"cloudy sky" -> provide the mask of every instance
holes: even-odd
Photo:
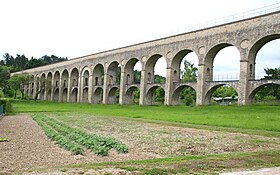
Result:
[[[280,2],[280,0],[226,0],[197,0],[193,1],[181,0],[106,0],[99,1],[88,0],[0,0],[0,57],[6,53],[14,55],[19,54],[23,54],[30,58],[32,56],[38,58],[44,55],[55,55],[63,57],[73,58],[91,54],[98,52],[125,46],[185,32],[191,26],[211,20],[247,11]],[[216,58],[214,64],[214,74],[237,74],[239,70],[239,57],[234,48],[226,48],[221,51]],[[257,60],[257,72],[266,67],[280,67],[280,41],[275,41],[266,45],[261,51]],[[225,55],[233,57],[229,61],[224,62],[218,58],[226,56]],[[193,60],[193,56],[189,55],[187,59]],[[164,66],[162,62],[158,67]]]

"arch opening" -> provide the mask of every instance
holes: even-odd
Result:
[[[74,88],[71,93],[70,100],[70,102],[77,102],[77,101],[78,97],[77,99],[78,93],[78,88]]]
[[[104,68],[102,64],[98,64],[94,67],[93,72],[93,86],[101,86],[103,85],[104,75]]]
[[[108,77],[108,82],[107,82],[109,86],[113,86],[121,84],[120,83],[121,69],[119,63],[116,61],[112,62],[109,66],[107,71]]]
[[[182,50],[176,54],[172,61],[171,65],[172,69],[172,82],[174,83],[191,82],[195,82],[197,79],[198,63],[198,59],[197,55],[192,51],[187,49],[186,50]]]
[[[56,90],[55,88],[53,100],[56,102],[60,101],[59,100],[59,88],[57,88]]]
[[[50,101],[51,100],[51,96],[52,82],[52,74],[50,71],[47,75],[46,88],[47,93],[46,98],[46,100]]]
[[[72,69],[70,79],[70,83],[71,87],[78,87],[79,73],[78,69],[77,68],[73,68],[75,69]]]
[[[92,100],[94,104],[102,104],[103,100],[103,88],[99,87],[97,88],[96,88],[93,94],[93,100]]]
[[[165,84],[166,78],[166,69],[167,65],[166,60],[162,55],[157,54],[152,56],[148,59],[148,60],[146,64],[146,71],[147,81],[145,81],[149,84]]]
[[[212,104],[227,105],[236,104],[238,101],[238,93],[236,89],[232,87],[228,84],[220,84],[211,88],[207,93],[205,99],[206,97],[206,104]]]
[[[135,86],[133,86],[129,88],[126,92],[124,98],[125,98],[124,103],[125,104],[134,104],[138,105],[139,104],[140,92],[139,88]]]
[[[141,78],[141,65],[140,61],[136,58],[133,58],[129,60],[126,64],[124,68],[125,76],[125,84],[127,85],[136,84],[140,84]]]
[[[179,105],[190,106],[194,106],[196,103],[196,91],[192,87],[185,85],[178,87],[174,92],[172,96],[172,105]]]
[[[110,89],[108,95],[108,104],[118,104],[119,102],[119,88],[115,87],[114,87]]]
[[[150,88],[147,93],[146,97],[146,101],[147,105],[163,105],[164,103],[165,96],[165,92],[163,88],[159,86],[154,86]]]
[[[267,83],[269,84],[264,84],[254,89],[249,96],[249,102],[251,103],[268,104],[280,104],[280,84],[279,84]]]
[[[239,80],[240,60],[240,53],[238,49],[234,46],[230,44],[226,43],[224,43],[218,45],[214,47],[207,53],[205,63],[206,81],[228,81]]]
[[[68,88],[64,88],[62,92],[62,97],[61,101],[63,102],[67,102],[67,98]]]
[[[280,69],[280,54],[278,50],[279,50],[280,46],[280,35],[275,35],[271,36],[268,36],[260,40],[253,46],[252,50],[255,49],[256,54],[251,58],[249,58],[249,69],[250,79],[266,79],[267,73],[268,73],[272,70],[270,69]]]

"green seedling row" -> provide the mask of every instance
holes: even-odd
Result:
[[[45,115],[41,114],[36,114],[36,118],[40,118],[40,121],[50,128],[51,128],[59,135],[63,138],[67,140],[69,140],[88,149],[89,149],[96,154],[104,156],[108,155],[108,151],[113,148],[115,148],[118,152],[122,153],[126,153],[129,151],[128,150],[127,146],[115,139],[110,137],[104,137],[94,134],[90,134],[82,130],[77,128],[73,128],[67,125]],[[51,138],[53,137],[48,136]]]
[[[44,122],[43,123],[42,118],[37,115],[32,118],[41,126],[43,130],[49,138],[53,140],[56,144],[61,145],[59,146],[69,151],[71,151],[71,153],[75,155],[82,154],[83,154],[84,150],[84,148],[76,143],[72,141],[71,140],[66,138],[60,134],[50,127]]]

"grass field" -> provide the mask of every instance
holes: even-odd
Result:
[[[114,105],[99,105],[85,104],[63,103],[44,102],[42,101],[36,102],[30,101],[28,102],[20,102],[14,103],[14,108],[16,113],[27,112],[31,113],[38,112],[79,112],[88,113],[101,116],[108,116],[125,117],[147,119],[162,121],[173,122],[185,124],[190,124],[231,128],[235,128],[259,130],[280,132],[280,106],[258,106],[260,105],[252,106],[202,106],[198,107],[176,106],[154,106]]]
[[[153,125],[149,126],[149,123],[161,126],[178,126],[184,128],[207,129],[210,133],[213,131],[222,131],[223,135],[217,135],[209,140],[202,142],[198,140],[193,141],[203,147],[197,149],[203,149],[207,142],[215,143],[217,141],[211,139],[227,137],[228,132],[228,142],[242,147],[233,151],[226,151],[215,154],[208,154],[207,151],[191,155],[180,155],[153,159],[85,164],[61,166],[45,169],[41,169],[38,171],[54,171],[71,172],[71,169],[78,169],[80,174],[91,174],[89,169],[104,169],[109,168],[122,169],[129,172],[137,172],[140,174],[174,174],[179,173],[184,174],[217,174],[217,172],[226,171],[233,169],[254,169],[264,167],[280,166],[280,151],[278,148],[280,133],[280,106],[266,106],[262,105],[242,106],[203,106],[197,107],[175,106],[162,106],[100,105],[68,103],[57,103],[40,101],[36,102],[30,101],[15,101],[13,105],[15,113],[43,113],[71,125],[94,132],[112,133],[114,137],[120,137],[121,140],[123,135],[116,133],[135,132],[127,135],[136,139],[138,134],[149,135],[144,141],[142,137],[136,144],[152,142],[154,138],[157,138],[157,147],[168,147],[176,142],[186,143],[180,135],[181,131],[165,130],[153,130]],[[244,135],[236,136],[232,132],[250,134],[243,138]],[[164,141],[160,140],[158,134],[167,136]],[[259,148],[254,151],[249,151],[252,147]],[[203,134],[198,130],[198,135],[202,136],[203,141]],[[264,149],[269,146],[272,146],[270,150]],[[141,122],[136,125],[132,122]],[[186,141],[192,143],[191,139]],[[149,132],[155,133],[153,136]],[[170,145],[166,144],[171,141]],[[106,126],[111,125],[107,129]]]

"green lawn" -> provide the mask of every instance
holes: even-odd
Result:
[[[236,128],[257,130],[266,131],[280,132],[280,106],[263,106],[258,105],[246,106],[201,106],[197,107],[177,106],[149,106],[123,105],[97,105],[73,103],[61,103],[38,101],[39,102],[27,101],[22,102],[13,102],[14,110],[18,113],[27,112],[31,113],[36,112],[79,112],[88,113],[101,116],[112,116],[136,118],[155,120],[159,121],[174,122],[182,124],[193,124],[203,126],[215,126],[229,128]]]

